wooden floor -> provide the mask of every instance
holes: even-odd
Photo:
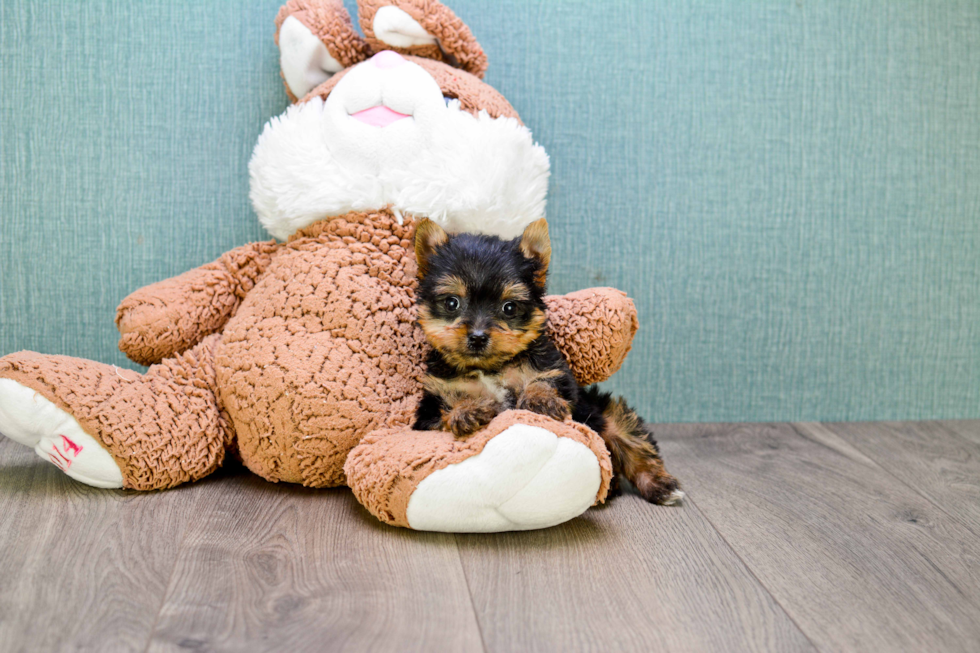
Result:
[[[668,466],[684,483],[689,499],[681,508],[652,507],[629,494],[562,526],[539,532],[457,536],[387,528],[369,516],[345,489],[319,491],[269,484],[237,468],[177,490],[150,494],[97,490],[75,483],[27,449],[5,440],[0,444],[0,651],[188,651],[668,651],[980,651],[980,422],[839,424],[677,425],[657,429]]]

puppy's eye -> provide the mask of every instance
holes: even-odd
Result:
[[[458,297],[452,296],[445,300],[445,307],[448,312],[452,313],[456,312],[459,308],[460,303]]]
[[[508,317],[512,317],[516,314],[517,306],[515,302],[509,301],[503,304],[501,308],[504,315]]]

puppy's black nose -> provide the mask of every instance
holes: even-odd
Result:
[[[475,352],[481,351],[485,348],[489,341],[489,337],[482,331],[474,331],[468,335],[467,341],[467,345],[469,349]]]

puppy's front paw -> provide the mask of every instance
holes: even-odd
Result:
[[[563,421],[571,416],[570,403],[559,396],[554,388],[548,385],[540,384],[532,384],[522,393],[517,402],[517,408],[548,416],[557,421]]]
[[[487,399],[483,400],[466,400],[455,405],[444,417],[444,426],[457,437],[465,437],[475,432],[490,423],[500,411],[500,407],[497,402]]]

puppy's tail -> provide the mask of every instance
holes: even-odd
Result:
[[[645,500],[662,505],[672,505],[680,501],[684,495],[677,480],[665,470],[656,441],[650,428],[638,414],[621,398],[614,398],[608,393],[600,391],[596,385],[581,389],[572,419],[590,427],[602,437],[611,455],[614,474],[621,474],[634,485]]]

